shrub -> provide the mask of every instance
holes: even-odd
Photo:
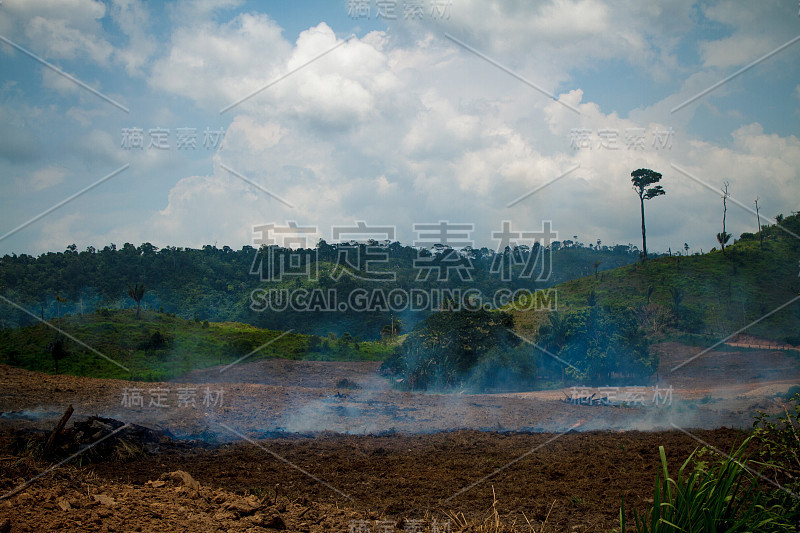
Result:
[[[787,521],[794,524],[800,523],[800,498],[796,497],[800,489],[800,394],[796,386],[789,390],[794,393],[788,399],[790,406],[784,406],[784,414],[772,417],[760,411],[755,417],[753,438],[759,443],[758,465],[764,468],[765,475],[782,487],[770,490],[767,500],[769,504],[783,507]]]
[[[565,372],[573,379],[598,384],[610,383],[613,375],[631,377],[638,380],[643,380],[652,374],[658,366],[657,354],[651,353],[645,334],[640,328],[632,310],[612,309],[599,309],[595,307],[566,314],[557,329],[564,330],[556,336],[554,330],[539,331],[546,346],[559,347],[558,356],[572,364]]]
[[[424,390],[433,387],[445,387],[460,386],[469,376],[477,362],[492,349],[496,347],[503,349],[516,346],[521,341],[512,333],[513,319],[510,314],[498,312],[458,310],[460,311],[441,311],[433,313],[415,327],[402,345],[402,363],[393,358],[391,365],[403,369],[405,387]]]
[[[153,351],[161,349],[167,347],[168,343],[168,339],[159,331],[161,330],[157,330],[151,334],[148,339],[139,345],[139,348],[148,351]]]
[[[796,335],[791,335],[793,336],[788,336],[784,339],[787,344],[794,346],[800,346],[800,336]]]
[[[678,315],[677,322],[677,326],[679,330],[691,333],[702,333],[705,329],[705,319],[703,310],[695,306],[681,306]]]
[[[681,466],[675,478],[670,477],[664,447],[659,447],[662,471],[657,473],[652,505],[642,516],[634,509],[635,529],[636,533],[664,533],[747,532],[792,531],[784,528],[790,524],[784,515],[785,509],[779,505],[765,505],[764,493],[760,490],[756,478],[746,467],[748,461],[745,456],[745,450],[753,437],[749,437],[729,456],[711,465],[694,461],[696,450]],[[620,514],[621,532],[626,532],[624,499]]]
[[[357,383],[347,378],[341,378],[336,384],[336,388],[348,389],[353,390],[357,389],[361,389],[361,386]]]
[[[533,347],[526,344],[513,348],[507,348],[497,347],[493,348],[482,357],[475,366],[468,381],[469,388],[476,391],[491,392],[529,390],[533,385],[537,376],[536,355]]]

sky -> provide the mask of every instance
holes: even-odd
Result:
[[[254,225],[299,226],[309,245],[346,227],[392,228],[391,238],[407,244],[430,244],[422,225],[467,226],[459,241],[496,249],[505,220],[514,231],[537,232],[548,221],[560,240],[641,245],[639,200],[630,183],[630,172],[645,167],[661,173],[666,195],[645,202],[649,251],[710,250],[723,226],[722,186],[728,182],[727,231],[735,236],[756,230],[755,199],[766,224],[779,213],[788,215],[800,206],[800,7],[796,1],[713,1],[495,0],[244,1],[144,2],[137,0],[4,0],[0,6],[0,254],[40,253],[127,243],[196,247],[208,244],[238,248],[260,242]],[[448,229],[437,238],[454,240]]]

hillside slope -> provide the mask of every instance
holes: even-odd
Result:
[[[60,328],[73,338],[64,338],[65,355],[58,360],[58,371],[70,375],[150,381],[169,380],[193,370],[242,361],[252,362],[264,358],[353,361],[382,359],[393,349],[393,345],[380,342],[363,342],[351,336],[321,338],[317,336],[261,329],[251,325],[232,322],[217,323],[186,320],[168,313],[145,311],[138,320],[133,310],[114,311],[104,310],[97,314],[61,317]],[[53,328],[41,323],[16,329],[0,330],[0,362],[30,370],[50,373],[55,371],[56,363],[51,347],[57,336]]]
[[[655,336],[665,333],[679,333],[723,338],[743,329],[747,334],[800,345],[800,266],[800,237],[800,214],[785,218],[780,227],[774,225],[763,228],[762,234],[744,234],[736,243],[725,248],[725,253],[716,249],[703,255],[660,257],[562,283],[553,288],[557,291],[557,311],[567,313],[589,307],[592,291],[597,305],[614,312],[633,310],[646,333]],[[547,322],[548,312],[526,311],[514,313],[518,331],[529,336],[537,332],[540,325]],[[763,235],[763,249],[759,241]]]

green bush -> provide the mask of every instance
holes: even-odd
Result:
[[[703,310],[696,306],[685,306],[681,305],[677,315],[676,325],[679,330],[691,333],[702,333],[705,329],[705,319]]]
[[[639,328],[631,310],[592,307],[568,313],[540,329],[540,340],[548,350],[555,353],[571,365],[566,372],[576,381],[601,385],[610,383],[613,376],[623,376],[637,380],[643,380],[650,376],[658,366],[658,359],[656,353],[651,353],[645,333]]]
[[[795,346],[800,346],[800,335],[793,335],[785,337],[785,342],[790,345]]]
[[[402,345],[402,363],[394,355],[383,369],[395,368],[402,371],[404,386],[411,389],[445,388],[461,386],[467,381],[476,364],[491,350],[495,348],[502,350],[516,346],[521,341],[512,333],[513,321],[512,315],[501,312],[489,312],[481,309],[477,311],[441,311],[433,313],[415,327]]]
[[[770,504],[784,507],[786,519],[794,524],[800,524],[800,452],[800,394],[796,385],[789,390],[791,396],[786,399],[790,405],[785,407],[784,414],[772,417],[760,411],[755,417],[753,438],[759,442],[759,459],[756,463],[764,469],[765,476],[781,486],[770,490],[767,499]]]
[[[779,505],[768,502],[758,484],[758,478],[746,468],[748,461],[745,455],[745,450],[753,437],[749,437],[727,457],[711,465],[695,461],[696,450],[681,466],[675,478],[670,477],[664,447],[659,447],[662,471],[657,473],[652,505],[642,516],[634,509],[635,529],[636,533],[716,533],[792,531],[794,526],[786,515],[786,509]],[[620,514],[621,532],[627,532],[624,499]]]
[[[139,345],[139,349],[147,351],[152,351],[161,349],[167,347],[168,343],[168,339],[162,334],[160,330],[156,330],[149,336],[147,340],[143,342]]]
[[[478,392],[492,392],[530,390],[534,386],[537,375],[536,356],[535,349],[531,346],[526,344],[513,348],[507,348],[497,347],[493,348],[482,357],[475,366],[468,381],[468,388]]]

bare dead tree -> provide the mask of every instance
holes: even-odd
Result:
[[[722,197],[723,201],[723,227],[722,232],[717,234],[717,239],[720,244],[723,255],[725,255],[725,245],[730,240],[731,235],[726,233],[726,221],[727,203],[727,199],[730,195],[729,196],[728,188],[730,183],[726,180],[722,189],[723,195]]]
[[[757,217],[757,221],[760,243],[760,249],[763,250],[763,238],[762,227],[760,223],[760,220],[758,202],[759,198],[757,197],[756,196],[755,203],[755,208]]]

